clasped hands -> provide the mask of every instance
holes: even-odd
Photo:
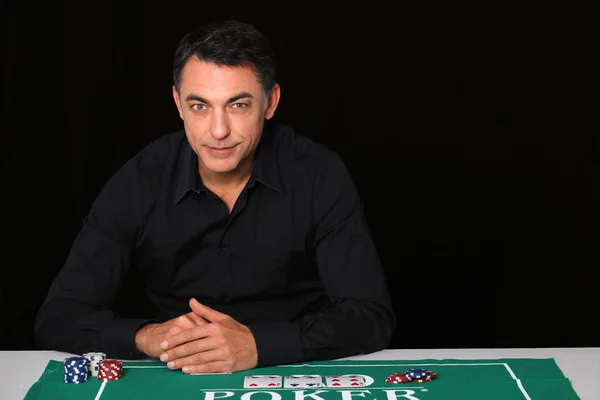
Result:
[[[135,344],[138,349],[151,357],[159,357],[172,370],[180,369],[185,373],[193,374],[208,373],[224,373],[251,369],[257,366],[257,352],[255,340],[249,328],[228,316],[200,303],[192,298],[189,303],[191,312],[165,322],[145,325],[136,332],[134,339]]]

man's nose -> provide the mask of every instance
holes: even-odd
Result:
[[[230,126],[229,119],[226,113],[222,111],[215,111],[211,117],[211,135],[217,139],[223,139],[227,137],[230,133]]]

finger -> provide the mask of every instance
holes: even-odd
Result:
[[[173,348],[185,343],[200,339],[207,337],[214,328],[211,328],[211,324],[204,324],[206,325],[196,326],[182,331],[166,338],[160,343],[160,348],[165,351]]]
[[[194,354],[211,350],[218,348],[214,337],[207,337],[205,338],[191,341],[187,342],[163,352],[160,355],[160,360],[164,362],[169,361],[174,361],[178,359],[182,359],[189,356],[194,355]]]
[[[185,315],[181,315],[176,321],[176,326],[182,330],[185,330],[190,329],[198,325],[191,317],[186,314]]]
[[[196,325],[200,326],[208,323],[205,319],[198,315],[194,312],[191,312],[185,315]]]
[[[167,363],[167,367],[172,370],[181,369],[185,366],[197,365],[217,361],[225,361],[225,352],[221,349],[214,349],[207,351],[199,352],[190,355],[186,357],[173,360]]]
[[[219,312],[207,306],[200,303],[193,297],[189,302],[190,307],[194,313],[208,321],[215,322],[225,318],[229,318],[229,316],[225,314]]]
[[[218,373],[229,373],[233,372],[231,362],[225,361],[214,361],[201,364],[187,365],[182,368],[182,371],[187,374],[195,374]]]

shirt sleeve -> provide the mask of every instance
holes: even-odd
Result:
[[[137,358],[145,356],[136,350],[133,339],[136,330],[152,320],[121,317],[111,310],[118,291],[125,280],[130,268],[135,232],[134,214],[131,205],[135,196],[136,186],[131,177],[131,166],[129,162],[109,180],[94,202],[73,244],[63,267],[51,285],[47,295],[37,315],[35,325],[35,339],[40,348],[69,352],[77,354],[92,351],[102,351],[110,357]]]
[[[393,311],[383,269],[364,215],[363,204],[353,180],[339,156],[335,155],[317,173],[314,190],[313,212],[315,224],[313,246],[315,259],[329,303],[318,312],[307,313],[295,321],[265,324],[256,323],[249,326],[254,335],[257,346],[259,367],[305,361],[334,359],[378,351],[388,347],[397,321]]]

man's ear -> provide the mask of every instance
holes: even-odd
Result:
[[[173,97],[178,111],[181,119],[183,120],[183,116],[179,93],[175,86],[173,86],[172,89],[173,93]]]
[[[280,85],[276,83],[270,92],[269,97],[267,100],[267,104],[266,108],[265,117],[268,120],[272,118],[277,108],[280,98],[281,94],[281,90]]]

